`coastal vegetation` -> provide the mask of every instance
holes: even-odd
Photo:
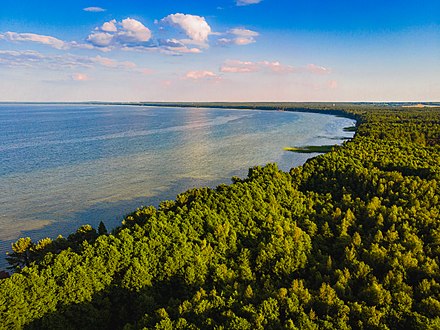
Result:
[[[193,189],[178,195],[174,201],[164,201],[157,207],[143,207],[126,216],[121,226],[109,233],[102,223],[97,230],[86,225],[66,238],[46,239],[34,243],[30,238],[22,238],[13,245],[8,259],[15,272],[12,276],[0,280],[0,327],[7,329],[268,329],[440,329],[440,108],[410,108],[345,104],[338,107],[331,105],[300,105],[299,111],[332,111],[357,119],[356,137],[286,173],[279,170],[275,164],[251,168],[246,178],[233,177],[231,185]],[[295,110],[294,106],[281,105],[285,111]]]

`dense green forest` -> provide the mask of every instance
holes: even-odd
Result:
[[[233,177],[233,184],[191,190],[177,196],[175,201],[163,201],[158,208],[150,207],[141,208],[127,216],[120,227],[109,234],[102,223],[97,229],[85,225],[68,237],[34,242],[29,238],[22,238],[15,243],[8,259],[15,272],[11,277],[0,280],[0,327],[7,329],[362,329],[440,329],[440,108],[418,109],[380,106],[346,105],[338,112],[357,119],[357,131],[354,139],[285,173],[274,164],[251,168],[247,178]],[[311,111],[331,111],[321,107]]]

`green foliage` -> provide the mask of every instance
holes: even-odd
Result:
[[[149,207],[139,209],[126,217],[121,226],[109,234],[102,222],[97,230],[85,225],[67,238],[45,239],[35,243],[29,238],[22,238],[13,244],[8,260],[16,271],[10,278],[0,279],[0,328],[153,329],[440,329],[440,139],[440,113],[437,109],[423,110],[368,108],[358,105],[342,111],[358,118],[357,134],[353,140],[286,173],[278,170],[275,164],[251,168],[246,179],[234,178],[231,186],[221,185],[215,189],[193,189],[177,196],[175,201],[162,202],[159,208]]]

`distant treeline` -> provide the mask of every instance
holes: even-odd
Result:
[[[283,108],[271,107],[278,110],[328,111],[356,117],[358,121],[355,138],[285,174],[274,164],[251,168],[247,178],[234,177],[232,185],[221,185],[214,189],[205,188],[193,189],[177,196],[176,201],[163,201],[157,209],[151,206],[140,208],[126,217],[121,226],[108,234],[103,223],[96,229],[85,225],[68,237],[34,242],[29,238],[22,238],[15,243],[8,260],[15,272],[11,277],[0,280],[0,327],[7,329],[363,329],[440,329],[440,108],[421,109],[353,104],[322,105],[316,104],[291,107],[286,103]],[[270,104],[240,104],[224,106],[230,108],[270,108]],[[219,108],[220,103],[208,103]]]

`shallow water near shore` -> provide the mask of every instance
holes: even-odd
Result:
[[[288,146],[328,145],[343,143],[343,139],[353,137],[353,132],[344,132],[344,127],[353,126],[354,120],[331,115],[272,111],[93,105],[58,105],[0,104],[0,256],[10,249],[10,244],[19,237],[30,236],[34,241],[46,237],[54,238],[59,234],[66,236],[81,225],[88,223],[95,227],[102,220],[109,229],[119,225],[124,215],[143,205],[157,205],[160,200],[174,199],[177,194],[193,187],[205,186],[214,187],[221,183],[230,183],[231,176],[245,177],[249,167],[274,162],[284,171],[299,165],[317,154],[296,154],[282,149]],[[4,259],[0,257],[0,268],[5,266]]]

